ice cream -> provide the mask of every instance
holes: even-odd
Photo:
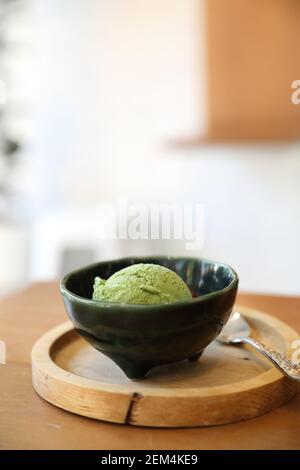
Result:
[[[127,267],[113,274],[110,278],[106,280],[96,277],[94,283],[93,300],[100,301],[106,301],[133,304],[167,304],[182,300],[187,300],[192,298],[190,290],[181,278],[173,271],[160,265],[152,264],[145,264],[141,263]]]

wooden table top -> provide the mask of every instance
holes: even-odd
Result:
[[[7,355],[7,365],[0,365],[0,449],[123,449],[241,449],[300,449],[300,394],[285,406],[258,418],[244,422],[222,426],[201,428],[169,429],[145,428],[107,423],[80,417],[59,409],[43,400],[34,392],[31,382],[30,352],[34,342],[47,330],[67,319],[56,282],[36,284],[21,292],[10,296],[0,302],[0,339],[6,341]],[[283,320],[300,332],[300,298],[240,294],[238,300],[239,304],[265,311]]]

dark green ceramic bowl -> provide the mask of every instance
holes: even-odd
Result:
[[[197,258],[162,257],[129,258],[97,263],[72,272],[64,277],[61,282],[61,291],[67,312],[76,329],[91,345],[114,361],[130,379],[143,378],[150,369],[156,366],[186,359],[197,359],[209,343],[215,339],[228,319],[232,310],[238,287],[238,277],[234,270],[224,264]],[[139,305],[92,301],[92,296],[94,276],[99,276],[106,279],[119,270],[135,263],[150,263],[162,265],[176,272],[188,285],[193,295],[193,299],[171,304]]]

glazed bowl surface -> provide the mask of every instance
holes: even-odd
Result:
[[[126,258],[96,263],[69,273],[61,281],[60,288],[66,310],[76,329],[91,345],[114,361],[130,379],[142,379],[152,367],[187,359],[194,360],[199,358],[206,347],[218,336],[231,313],[235,300],[238,287],[238,276],[232,268],[225,264],[199,258],[156,256],[158,257],[144,257]],[[194,298],[169,304],[145,305],[128,304],[109,302],[100,302],[92,300],[93,284],[96,276],[106,279],[119,270],[136,263],[150,263],[162,265],[176,272],[186,282]]]

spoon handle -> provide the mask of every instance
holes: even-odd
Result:
[[[268,359],[284,374],[288,377],[294,380],[300,380],[300,367],[299,367],[282,354],[273,350],[256,340],[250,337],[244,337],[240,338],[241,342],[249,344],[253,346],[256,350],[260,352]]]

